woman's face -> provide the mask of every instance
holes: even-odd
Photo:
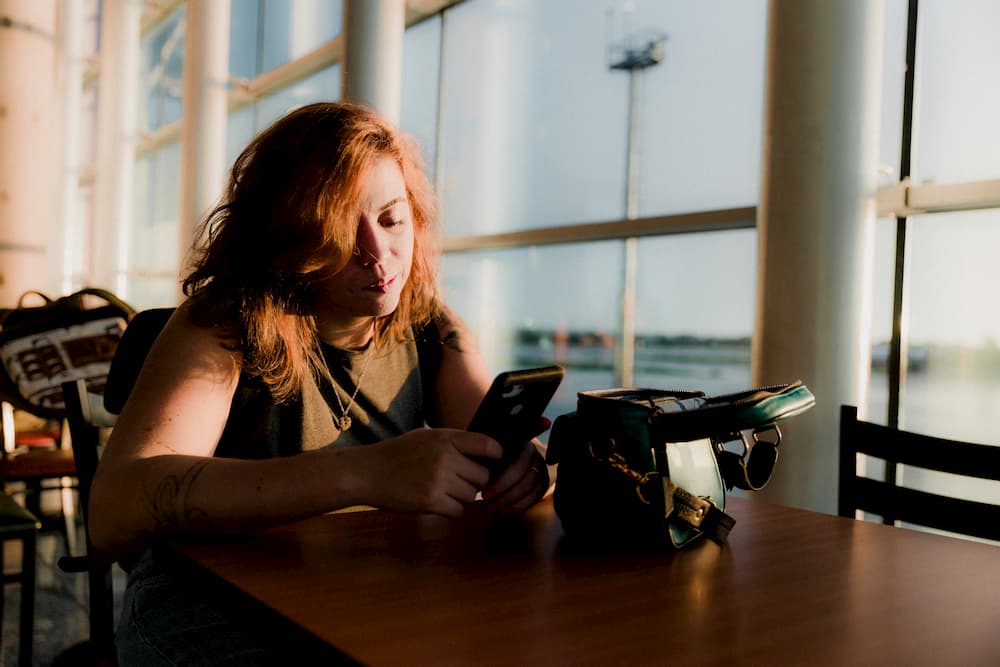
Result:
[[[376,160],[361,177],[355,250],[347,265],[336,274],[314,286],[318,311],[317,316],[324,320],[348,321],[353,319],[391,314],[398,307],[401,291],[410,274],[414,243],[414,231],[412,215],[401,170],[396,161],[388,157],[381,157]]]

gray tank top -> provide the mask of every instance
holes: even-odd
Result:
[[[326,447],[343,447],[377,442],[425,426],[425,387],[427,378],[422,382],[418,345],[412,340],[396,344],[384,350],[345,351],[323,344],[323,353],[334,382],[332,388],[326,380],[310,378],[305,382],[300,397],[287,403],[276,404],[266,386],[257,379],[242,377],[232,403],[229,417],[215,454],[219,457],[252,458],[273,458]],[[341,433],[336,426],[342,411],[332,391],[339,392],[340,402],[345,408],[349,405],[350,427]]]

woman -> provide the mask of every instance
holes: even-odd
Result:
[[[129,563],[142,554],[131,571],[117,640],[124,664],[161,658],[168,664],[217,661],[223,646],[238,647],[241,662],[265,662],[273,646],[256,646],[260,636],[237,610],[186,582],[154,548],[159,539],[180,535],[236,533],[357,505],[458,517],[479,493],[501,513],[520,513],[539,500],[550,486],[547,470],[534,441],[526,441],[517,460],[492,482],[482,460],[500,458],[502,448],[491,438],[464,430],[492,379],[467,329],[441,302],[435,276],[436,202],[413,145],[373,113],[357,105],[322,103],[295,110],[258,136],[235,162],[226,196],[204,223],[202,248],[184,285],[186,297],[157,339],[110,439],[93,484],[89,527],[94,548]]]

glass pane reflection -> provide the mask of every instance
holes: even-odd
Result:
[[[426,20],[406,30],[404,37],[400,124],[401,129],[410,134],[420,145],[429,178],[433,181],[435,173],[438,101],[437,94],[439,85],[441,24],[440,15]]]
[[[184,43],[184,29],[185,7],[181,6],[142,40],[140,70],[142,77],[140,84],[142,92],[138,101],[138,130],[143,131],[153,131],[180,119],[182,111],[181,103]]]
[[[944,182],[1000,178],[1000,126],[995,122],[1000,109],[1000,86],[996,86],[996,73],[1000,60],[1000,42],[996,38],[996,26],[1000,24],[1000,4],[989,0],[968,0],[958,3],[947,0],[926,0],[919,5],[916,74],[919,80],[915,100],[914,146],[917,150],[914,161],[914,180]]]
[[[638,244],[635,369],[633,382],[639,386],[664,389],[691,389],[713,394],[727,393],[748,388],[750,380],[750,341],[754,323],[756,271],[756,230],[746,230],[678,235],[641,239]]]
[[[312,75],[264,99],[256,106],[255,133],[260,131],[291,110],[314,102],[337,101],[340,95],[340,66],[335,64]]]
[[[551,419],[575,408],[577,391],[613,387],[615,353],[620,340],[620,304],[623,270],[623,251],[620,241],[449,254],[443,259],[442,282],[448,303],[473,329],[492,372],[558,363],[566,369],[566,377],[545,414]]]
[[[342,4],[339,0],[265,0],[263,8],[263,34],[261,60],[261,73],[272,70],[306,54],[339,35],[341,31],[343,13]]]
[[[614,12],[617,41],[643,44],[641,36],[651,31],[665,36],[662,61],[638,74],[639,178],[639,212],[641,216],[752,205],[758,198],[766,44],[767,0],[717,0],[711,3],[683,3],[637,0]],[[620,70],[613,73],[624,82],[628,74]]]
[[[994,306],[996,286],[1000,284],[1000,269],[995,258],[995,250],[1000,244],[1000,212],[993,210],[911,217],[908,283],[909,314],[908,327],[911,366],[902,393],[900,424],[905,428],[940,436],[988,443],[997,442],[996,427],[1000,406],[1000,311]]]
[[[606,24],[604,3],[582,3],[575,0],[467,0],[445,13],[441,106],[440,194],[445,215],[456,226],[448,232],[454,235],[492,233],[621,218],[624,214],[626,137],[626,77],[608,69],[606,59]]]

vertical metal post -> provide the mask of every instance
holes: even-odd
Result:
[[[907,370],[907,333],[903,328],[906,306],[906,264],[908,219],[897,216],[893,281],[893,300],[892,327],[887,368],[888,405],[887,412],[887,425],[898,429],[901,422],[902,400]],[[909,0],[907,15],[907,35],[901,134],[900,181],[906,183],[911,176],[911,161],[917,29],[918,0]],[[895,485],[897,481],[897,463],[886,460],[884,475],[885,482]],[[894,516],[888,513],[883,518],[884,524],[894,524]]]
[[[624,240],[624,272],[622,292],[622,331],[621,344],[618,356],[615,383],[621,386],[630,386],[634,383],[635,317],[637,286],[637,240],[634,236]],[[629,69],[629,86],[627,140],[625,204],[627,219],[633,219],[638,216],[639,138],[639,92],[641,68],[634,66]]]
[[[640,77],[643,70],[661,63],[663,56],[663,44],[666,38],[664,34],[646,31],[644,35],[628,34],[621,48],[621,59],[610,63],[610,69],[628,71],[628,103],[625,208],[627,219],[633,219],[638,216],[640,123]],[[621,344],[616,358],[615,381],[622,386],[631,386],[634,382],[635,332],[635,319],[637,284],[637,238],[629,237],[624,240],[624,272],[621,301],[622,329]]]

